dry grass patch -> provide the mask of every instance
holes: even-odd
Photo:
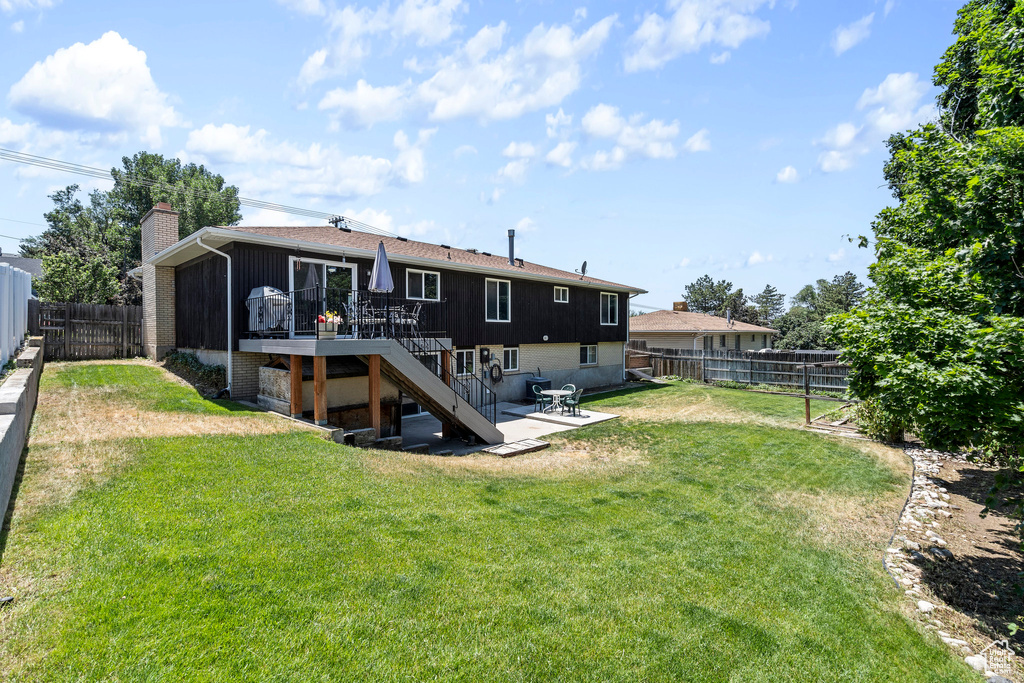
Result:
[[[464,474],[511,478],[530,477],[577,479],[581,477],[612,477],[648,464],[648,460],[640,449],[622,445],[574,443],[570,445],[554,445],[550,448],[509,458],[503,458],[481,452],[455,457],[367,450],[362,464],[374,472],[390,476],[417,476],[427,471],[449,474]]]

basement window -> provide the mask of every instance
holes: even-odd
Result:
[[[475,370],[475,349],[467,349],[465,350],[456,350],[456,372],[457,376],[466,376],[473,375]]]
[[[503,358],[502,369],[506,372],[519,370],[519,348],[505,348],[503,351]]]
[[[596,365],[598,361],[597,358],[597,345],[580,345],[580,365]]]

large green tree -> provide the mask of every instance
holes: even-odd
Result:
[[[51,195],[55,207],[44,215],[48,226],[42,234],[24,241],[21,246],[21,255],[43,259],[44,276],[37,289],[42,300],[58,302],[136,304],[142,300],[138,281],[128,275],[141,261],[141,219],[159,201],[169,202],[179,213],[179,239],[205,226],[235,224],[241,219],[237,188],[226,185],[224,179],[203,167],[141,151],[132,157],[123,157],[123,168],[111,170],[115,185],[109,192],[93,191],[86,206],[78,198],[79,186],[72,185]]]
[[[869,271],[874,284],[863,304],[851,313],[833,320],[835,333],[852,368],[851,389],[894,421],[914,428],[928,445],[940,448],[985,447],[1019,464],[1024,455],[1024,96],[1024,5],[1004,0],[975,0],[961,8],[955,27],[956,40],[936,68],[934,81],[940,88],[938,121],[889,139],[890,158],[884,172],[897,204],[881,211],[873,225],[877,262]]]
[[[788,312],[775,320],[773,326],[779,330],[779,338],[775,345],[779,349],[837,349],[836,342],[825,323],[827,316],[849,312],[864,296],[864,287],[851,271],[835,276],[832,280],[820,279],[813,285],[805,285],[792,299],[792,307]]]

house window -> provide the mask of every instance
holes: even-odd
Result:
[[[519,348],[505,348],[503,351],[503,362],[502,367],[503,371],[518,371],[519,367]]]
[[[581,345],[580,350],[580,365],[597,365],[597,345]]]
[[[742,350],[741,349],[741,335],[737,334],[735,336],[734,343],[734,347],[736,351]]]
[[[725,348],[726,346],[726,336],[727,335],[724,334],[720,335],[720,342],[719,347],[721,348]]]
[[[618,325],[618,295],[613,293],[607,293],[601,292],[601,325]]]
[[[554,286],[554,301],[558,303],[568,303],[569,299],[569,291],[568,287],[564,287]]]
[[[767,335],[765,334],[766,335],[762,335],[761,348],[767,348]]]
[[[510,322],[510,281],[502,280],[486,279],[485,283],[486,303],[486,322]]]
[[[439,273],[429,271],[407,270],[407,297],[411,299],[416,299],[434,301],[439,301]]]
[[[475,351],[472,349],[456,350],[456,374],[459,376],[466,376],[474,374]]]

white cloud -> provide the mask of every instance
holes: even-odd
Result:
[[[519,184],[525,181],[526,171],[529,165],[529,159],[521,158],[509,162],[498,171],[497,176],[500,181],[507,181]]]
[[[482,203],[491,204],[497,203],[505,193],[505,189],[497,187],[495,187],[490,194],[483,191],[481,191],[479,198]]]
[[[753,266],[765,263],[772,262],[774,259],[772,255],[763,256],[760,252],[756,251],[751,254],[747,260],[747,266]]]
[[[547,133],[548,137],[553,138],[558,136],[561,130],[567,128],[571,125],[573,117],[564,113],[561,107],[556,114],[547,114],[545,118],[547,129]]]
[[[562,141],[546,155],[545,159],[548,164],[561,167],[568,168],[572,167],[572,154],[577,146],[577,142]]]
[[[836,28],[832,36],[831,45],[836,55],[838,56],[865,40],[870,36],[870,30],[875,14],[871,13],[850,24]]]
[[[515,226],[516,233],[534,232],[537,228],[536,224],[530,217],[523,217]]]
[[[477,154],[478,150],[472,145],[465,144],[458,147],[454,150],[453,155],[456,159],[466,154]]]
[[[691,153],[702,152],[711,150],[711,145],[709,137],[709,132],[706,128],[700,130],[688,139],[684,144],[684,148]]]
[[[306,87],[326,78],[346,74],[361,63],[371,52],[371,39],[390,32],[396,39],[414,39],[418,46],[436,45],[448,39],[459,27],[454,23],[455,15],[467,8],[461,0],[405,0],[391,12],[387,2],[373,10],[366,7],[358,8],[348,5],[341,9],[323,10],[323,6],[315,0],[286,0],[285,4],[300,11],[308,6],[307,14],[324,14],[329,33],[328,44],[309,56],[301,69],[298,80],[301,86]]]
[[[394,219],[390,213],[386,210],[379,211],[371,208],[366,208],[360,211],[355,211],[348,208],[341,214],[354,220],[371,226],[387,232],[395,233],[394,223]]]
[[[896,132],[910,128],[934,117],[936,108],[930,103],[920,105],[931,86],[919,78],[916,73],[889,74],[879,86],[866,89],[859,99],[855,109],[862,112],[860,123],[846,122],[836,125],[814,143],[826,149],[819,156],[818,164],[820,169],[826,172],[838,172],[847,170],[855,164],[857,158],[877,148],[887,137]]]
[[[285,213],[266,209],[255,209],[243,207],[241,209],[243,217],[239,224],[243,226],[307,226],[317,221],[316,219],[306,218]]]
[[[776,179],[776,183],[788,184],[797,183],[800,179],[799,174],[796,168],[792,166],[787,166],[778,172]]]
[[[619,108],[604,104],[598,104],[587,112],[582,120],[583,130],[589,135],[596,137],[609,138],[617,136],[626,125],[625,119],[619,115]]]
[[[58,4],[59,0],[0,0],[0,11],[9,14],[19,11],[39,11],[51,8]]]
[[[460,0],[405,0],[396,9],[392,17],[393,31],[398,36],[416,38],[417,45],[422,46],[436,45],[446,40],[459,28],[454,22],[455,13],[466,10],[466,5]]]
[[[762,6],[774,6],[773,0],[668,0],[665,8],[672,13],[667,18],[653,12],[645,15],[641,24],[629,40],[630,51],[625,57],[624,65],[627,72],[655,69],[685,53],[695,53],[706,46],[715,45],[735,50],[749,39],[767,34],[771,23],[755,15]]]
[[[359,79],[354,89],[350,90],[339,88],[327,92],[318,105],[320,111],[332,111],[332,120],[353,128],[370,128],[377,122],[398,120],[401,116],[406,106],[407,91],[410,85],[376,87],[369,85],[364,79]]]
[[[691,262],[691,258],[684,258],[678,263],[678,268],[685,268],[689,266]]]
[[[510,142],[508,146],[502,151],[502,155],[509,158],[531,158],[537,155],[537,151],[533,144],[526,142],[521,143],[515,142]]]
[[[709,59],[710,63],[717,65],[723,64],[729,61],[731,57],[731,51],[722,51],[724,52],[713,54]]]
[[[516,118],[526,113],[561,103],[563,99],[579,88],[582,76],[582,62],[596,53],[606,41],[616,18],[610,15],[578,35],[567,25],[547,27],[543,24],[536,26],[520,44],[514,45],[488,59],[481,56],[481,50],[469,50],[484,31],[494,32],[494,27],[485,27],[464,46],[453,54],[440,60],[436,73],[417,87],[417,94],[420,101],[430,108],[429,117],[435,120],[448,120],[461,117],[475,116],[482,120],[499,120]]]
[[[404,132],[400,130],[394,135],[394,145],[400,151],[395,161],[395,169],[401,179],[408,183],[419,183],[424,179],[426,166],[424,152],[424,148],[437,129],[433,128],[420,130],[415,144],[410,144],[408,138]]]
[[[185,146],[188,156],[203,163],[214,162],[241,166],[245,168],[232,175],[232,179],[251,193],[265,193],[286,191],[297,196],[323,198],[373,195],[391,185],[420,182],[425,174],[423,149],[434,130],[420,131],[417,142],[412,144],[401,130],[395,136],[395,145],[398,153],[394,161],[379,157],[346,155],[334,146],[326,147],[316,143],[304,148],[285,141],[275,142],[269,133],[262,129],[254,131],[248,126],[208,124],[190,132]]]
[[[841,261],[845,258],[845,250],[841,248],[836,252],[830,253],[828,256],[828,261],[833,263]]]
[[[23,32],[25,25],[24,20],[18,20],[10,25],[10,30],[15,33],[19,33]]]
[[[76,43],[67,48],[61,48],[41,62],[37,62],[9,91],[8,100],[12,107],[49,127],[65,130],[83,130],[109,134],[136,133],[148,146],[160,146],[162,128],[182,125],[182,119],[168,102],[168,96],[157,88],[146,62],[146,55],[115,32],[111,31],[90,44]]]
[[[884,16],[887,17],[894,8],[896,4],[896,0],[886,0],[884,7]]]
[[[931,104],[918,108],[918,104],[932,86],[928,83],[919,79],[917,74],[908,72],[901,74],[889,74],[877,88],[867,88],[856,105],[859,111],[873,107],[866,116],[868,123],[880,134],[886,136],[908,128],[933,115],[934,110]]]
[[[319,16],[326,13],[326,8],[320,0],[278,0],[278,3],[293,11],[303,14],[315,16]]]
[[[620,168],[627,156],[623,148],[617,146],[609,151],[599,151],[589,158],[584,160],[581,165],[585,170],[601,171],[614,170]]]
[[[31,124],[16,124],[8,119],[0,117],[0,144],[11,146],[19,146],[26,143],[29,139],[30,135],[34,132],[34,126]]]

